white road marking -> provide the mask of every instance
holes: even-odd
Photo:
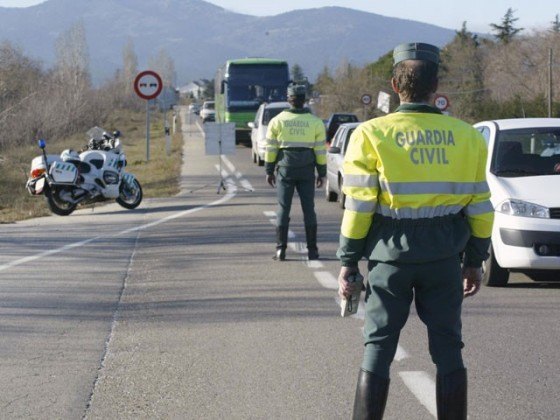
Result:
[[[437,417],[437,408],[435,394],[435,383],[428,373],[421,371],[407,371],[403,372],[398,372],[406,385],[420,402],[434,417]]]
[[[208,204],[187,210],[173,214],[143,225],[128,229],[109,235],[104,235],[98,236],[82,241],[66,245],[62,247],[43,252],[35,255],[26,257],[1,265],[0,266],[0,272],[10,268],[22,265],[29,262],[38,260],[48,256],[56,254],[102,239],[120,236],[129,233],[146,229],[205,209],[222,204],[232,199],[236,194],[236,189],[235,188],[229,189],[224,196],[217,200]]]
[[[338,282],[337,280],[330,272],[326,271],[318,271],[313,273],[319,283],[324,287],[328,289],[337,290],[338,290]]]
[[[399,361],[401,361],[409,357],[409,355],[404,348],[399,345],[398,344],[396,353],[394,359],[394,360]]]
[[[266,217],[271,218],[276,218],[276,213],[273,211],[265,211],[263,212]]]
[[[236,169],[232,162],[228,159],[226,155],[221,155],[222,160],[224,164],[228,167],[229,171],[239,180],[243,189],[250,191],[254,191],[254,189],[251,183],[246,179],[244,177],[242,173]]]
[[[308,268],[315,269],[324,268],[324,264],[321,261],[315,260],[310,261],[306,259],[304,261]]]

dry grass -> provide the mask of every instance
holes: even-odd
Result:
[[[182,157],[182,136],[179,129],[172,137],[170,157],[166,155],[166,149],[163,116],[157,112],[151,113],[150,146],[150,161],[146,162],[145,112],[117,111],[102,126],[108,130],[119,129],[122,133],[121,142],[128,161],[127,171],[133,173],[141,183],[145,198],[171,196],[178,193],[178,182]],[[29,218],[43,216],[50,214],[43,196],[30,196],[25,187],[32,158],[40,154],[40,149],[36,146],[23,146],[0,152],[0,223],[8,223]],[[88,140],[85,134],[71,137],[63,140],[47,139],[47,153],[59,153],[66,148],[81,149]],[[167,113],[170,121],[172,113]]]

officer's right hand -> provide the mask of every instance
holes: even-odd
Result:
[[[276,178],[274,174],[270,175],[267,175],[266,178],[267,183],[272,187],[275,187],[276,185]]]
[[[339,296],[342,298],[350,298],[353,293],[357,292],[356,288],[362,288],[364,283],[349,282],[348,279],[352,274],[359,272],[358,267],[346,267],[342,266],[338,278],[339,289],[338,290]]]
[[[482,269],[473,267],[463,267],[462,270],[463,285],[464,293],[464,297],[468,297],[473,296],[480,290],[482,277]]]

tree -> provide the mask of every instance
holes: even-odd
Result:
[[[551,27],[551,31],[554,33],[560,33],[560,19],[558,14],[556,14],[555,19],[552,23],[551,21],[552,26]]]
[[[511,42],[515,35],[523,30],[523,28],[518,28],[514,27],[514,23],[519,19],[513,17],[514,11],[512,8],[508,8],[508,9],[502,20],[501,25],[492,23],[490,25],[496,33],[495,37],[503,44],[507,44]]]
[[[129,95],[133,94],[133,83],[136,76],[138,72],[138,61],[137,56],[134,49],[134,43],[130,37],[127,42],[123,48],[123,60],[122,81],[125,95]]]
[[[83,22],[79,22],[63,33],[56,39],[56,54],[57,58],[56,65],[57,71],[61,81],[68,84],[73,88],[81,88],[84,84],[89,85],[90,80],[89,69],[89,55],[84,26]]]
[[[302,67],[298,64],[297,63],[292,66],[291,71],[291,79],[295,82],[302,82],[306,80],[306,76],[304,74]]]
[[[453,41],[444,47],[441,52],[440,81],[438,91],[447,94],[451,100],[453,114],[462,119],[472,122],[479,119],[481,106],[485,99],[487,94],[484,84],[483,57],[477,37],[467,29],[466,22],[463,22],[461,30],[457,31]]]
[[[149,64],[150,68],[158,73],[162,79],[163,86],[167,87],[171,87],[175,86],[176,74],[175,69],[175,65],[173,60],[166,50],[162,47],[156,57],[150,57]]]

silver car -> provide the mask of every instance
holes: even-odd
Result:
[[[351,134],[360,123],[346,123],[340,125],[331,142],[331,146],[327,151],[327,179],[325,189],[326,200],[332,202],[339,201],[341,208],[344,208],[345,196],[342,192],[342,187],[344,179],[343,166],[344,156],[348,146]]]

